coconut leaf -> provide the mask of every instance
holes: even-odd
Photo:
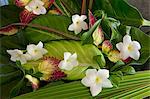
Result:
[[[150,94],[146,91],[150,90],[150,88],[148,86],[150,85],[149,83],[150,79],[149,78],[150,74],[149,73],[150,71],[143,71],[141,72],[134,74],[136,75],[132,75],[124,76],[123,78],[124,80],[120,82],[119,87],[117,88],[108,88],[103,89],[101,93],[96,97],[94,97],[95,99],[104,98],[122,98],[126,97],[133,98],[138,96],[142,98],[146,97]],[[89,91],[89,89],[82,85],[80,81],[76,81],[72,82],[63,84],[56,85],[54,86],[50,86],[43,89],[39,90],[35,92],[28,93],[14,98],[15,99],[27,99],[32,97],[32,99],[43,98],[41,99],[53,98],[58,99],[56,98],[66,99],[64,98],[70,99],[74,99],[74,98],[78,99],[85,98],[91,99],[92,97]],[[140,96],[139,96],[139,92],[142,95]]]

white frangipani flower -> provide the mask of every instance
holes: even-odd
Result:
[[[139,43],[140,42],[134,41],[131,40],[131,36],[128,35],[128,34],[123,37],[123,42],[117,43],[116,46],[117,48],[120,52],[121,58],[124,60],[130,57],[131,58],[136,59],[134,60],[138,60],[140,56],[140,54],[139,49],[140,51],[141,47]]]
[[[47,50],[43,48],[43,43],[40,41],[37,45],[31,44],[27,46],[27,53],[31,56],[32,60],[37,60],[43,57],[43,55],[47,53],[48,51]]]
[[[65,52],[64,55],[64,60],[61,61],[58,66],[60,69],[68,70],[72,70],[74,68],[72,67],[78,66],[77,55],[75,52],[73,55],[69,52]]]
[[[16,62],[17,60],[21,62],[21,64],[25,64],[27,61],[28,60],[30,59],[30,55],[28,54],[22,54],[24,53],[20,50],[16,49],[12,50],[7,50],[7,52],[11,55],[11,59],[10,57],[11,61],[12,61]]]
[[[68,30],[76,32],[74,33],[77,34],[81,32],[83,30],[81,29],[86,30],[88,29],[88,26],[86,22],[83,21],[87,18],[85,15],[78,16],[80,15],[75,14],[77,15],[73,15],[72,18],[73,23],[69,26]]]
[[[24,7],[29,11],[32,12],[37,15],[44,14],[46,14],[46,10],[44,6],[43,7],[44,3],[40,0],[31,0],[33,1],[29,2],[29,4]]]
[[[97,95],[102,91],[102,87],[106,88],[110,88],[113,87],[110,80],[108,79],[109,77],[109,71],[105,69],[99,69],[98,71],[95,69],[89,69],[86,71],[86,75],[81,81],[81,83],[87,87],[90,87],[90,89],[92,96],[96,96]]]

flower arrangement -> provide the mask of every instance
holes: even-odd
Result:
[[[47,0],[10,0],[9,5],[1,7],[2,21],[0,26],[1,42],[1,69],[0,73],[2,81],[0,82],[3,89],[9,87],[7,84],[11,86],[3,92],[2,98],[26,99],[49,98],[61,99],[66,98],[78,99],[87,98],[132,98],[130,97],[140,98],[147,97],[150,93],[146,90],[149,90],[149,71],[135,72],[150,58],[149,43],[150,37],[137,28],[143,26],[150,26],[150,22],[142,17],[138,10],[130,5],[124,0]],[[5,91],[7,95],[4,94]]]

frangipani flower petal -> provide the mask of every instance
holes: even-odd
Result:
[[[86,18],[87,20],[87,16],[85,15],[81,15],[81,17],[80,17],[83,22]]]
[[[127,35],[126,34],[123,38],[123,42],[124,44],[128,44],[132,42],[131,40],[131,36]]]
[[[97,73],[98,73],[99,76],[106,79],[107,78],[109,78],[109,70],[103,69],[99,69]]]
[[[90,87],[90,90],[93,97],[98,95],[102,90],[102,86],[100,85],[92,85],[94,86]]]
[[[116,44],[116,48],[119,50],[122,50],[123,48],[123,43],[121,42]]]
[[[86,76],[92,76],[96,75],[97,71],[96,69],[88,69],[86,72]]]
[[[130,53],[130,57],[136,60],[138,60],[140,56],[140,52],[137,50],[138,51],[133,51]]]
[[[68,60],[71,55],[71,53],[69,52],[64,52],[64,60]]]
[[[73,31],[75,29],[74,26],[75,28],[74,24],[71,24],[68,28],[68,30]]]
[[[141,47],[139,43],[140,42],[134,41],[132,42],[134,47],[139,50],[140,48],[141,50]]]
[[[110,80],[106,79],[103,79],[102,86],[102,87],[106,88],[110,88],[114,86],[112,85]]]

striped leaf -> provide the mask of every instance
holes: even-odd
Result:
[[[95,68],[99,68],[99,66],[97,62],[93,59],[94,57],[95,56],[100,55],[102,56],[100,61],[105,65],[105,60],[103,55],[99,49],[95,46],[91,44],[83,45],[82,45],[80,41],[75,41],[69,40],[71,41],[62,40],[60,41],[52,41],[48,43],[45,44],[45,48],[48,50],[48,54],[46,55],[57,58],[58,59],[63,60],[64,56],[64,52],[71,52],[73,55],[73,53],[77,53],[78,57],[77,59],[78,59],[80,67],[77,67],[70,71],[66,71],[67,75],[68,73],[67,79],[73,80],[82,78],[85,75],[83,74],[86,69],[90,66],[94,67]]]
[[[96,97],[94,97],[95,99],[104,98],[111,99],[109,98],[122,99],[127,99],[134,98],[134,99],[147,97],[149,94],[150,87],[149,81],[150,81],[149,77],[150,75],[149,73],[150,71],[143,71],[138,73],[134,75],[129,75],[122,77],[125,79],[119,84],[119,88],[115,88],[103,89],[101,93]],[[58,84],[54,86],[50,86],[42,89],[35,92],[28,93],[14,98],[15,99],[31,99],[29,98],[36,99],[48,99],[46,98],[55,99],[88,99],[93,99],[93,98],[90,93],[88,88],[87,88],[80,83],[80,81],[76,81],[72,82],[63,84]]]

